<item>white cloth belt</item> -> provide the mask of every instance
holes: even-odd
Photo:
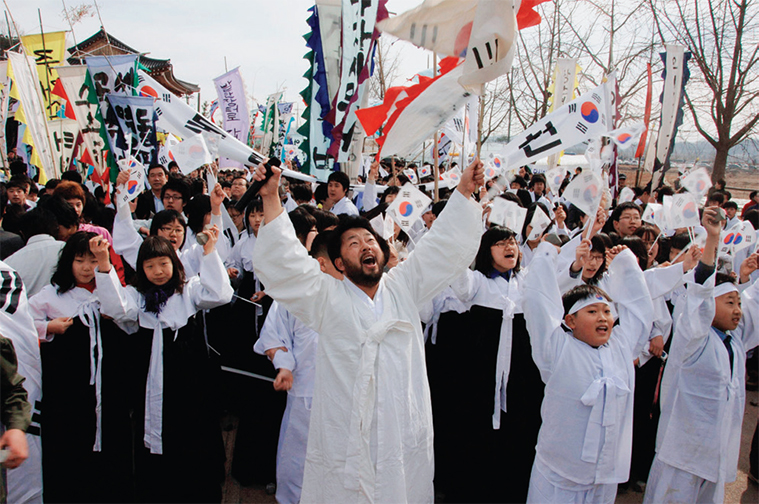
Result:
[[[581,399],[582,404],[592,407],[585,435],[581,459],[586,462],[593,463],[597,462],[602,431],[602,427],[614,425],[616,418],[616,397],[631,393],[631,391],[625,382],[618,376],[604,376],[594,380],[586,390]],[[611,438],[616,439],[616,437],[607,435],[604,442],[609,442]]]
[[[506,411],[506,385],[510,371],[513,331],[513,321],[514,311],[516,307],[515,303],[504,296],[502,305],[503,318],[499,338],[499,344],[497,354],[495,381],[494,409],[492,419],[493,429],[500,429],[500,424],[501,410]]]
[[[375,368],[378,356],[379,346],[390,330],[413,332],[414,326],[406,321],[396,319],[379,321],[370,327],[365,333],[365,338],[361,348],[361,356],[353,393],[350,427],[348,437],[344,483],[346,488],[355,491],[360,490],[372,500],[372,491],[374,479],[374,469],[371,463],[370,445],[371,431],[371,426],[376,400],[376,379]]]
[[[163,330],[161,322],[156,320],[153,330],[150,361],[146,387],[144,431],[144,445],[149,448],[151,454],[162,454],[162,427],[164,372],[164,365],[163,352],[164,348],[163,339]],[[178,333],[178,328],[174,333],[174,340],[176,340]]]
[[[96,406],[95,405],[96,421],[96,430],[93,451],[100,452],[102,447],[102,367],[103,351],[100,324],[100,309],[99,302],[88,302],[81,305],[78,312],[78,317],[89,330],[90,346],[90,379],[89,384],[95,386]]]

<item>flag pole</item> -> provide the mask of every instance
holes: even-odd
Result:
[[[481,86],[480,99],[480,107],[478,119],[478,124],[477,147],[477,159],[480,159],[481,155],[482,139],[483,121],[484,109],[484,101],[485,87],[484,82]]]
[[[47,97],[47,103],[49,110],[45,111],[47,115],[46,120],[50,119],[50,112],[52,112],[52,102],[50,82],[50,69],[49,64],[45,58],[45,73],[47,85],[46,91]],[[41,35],[43,50],[47,55],[44,32],[40,9],[38,7],[38,14],[40,25]]]
[[[434,134],[433,145],[433,165],[434,187],[434,202],[439,202],[439,160],[438,145],[439,137],[437,129]],[[437,76],[437,53],[433,51],[433,78]]]

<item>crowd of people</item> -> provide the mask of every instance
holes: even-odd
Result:
[[[684,189],[678,187],[636,188],[631,202],[616,200],[626,182],[604,197],[596,215],[586,215],[561,195],[576,173],[568,172],[556,195],[548,189],[545,177],[524,167],[510,180],[486,179],[479,160],[464,170],[457,187],[444,189],[409,230],[394,224],[391,234],[376,229],[409,177],[426,181],[421,169],[392,159],[373,163],[359,192],[344,172],[333,172],[325,185],[265,175],[264,167],[219,171],[215,164],[183,176],[176,164],[147,166],[147,189],[133,201],[121,203],[130,171],[124,170],[108,190],[72,170],[42,186],[28,177],[24,163],[16,159],[0,189],[0,274],[0,354],[12,385],[1,392],[16,413],[1,417],[8,430],[0,443],[11,451],[7,486],[11,502],[221,502],[225,473],[224,412],[239,418],[231,472],[242,484],[269,484],[278,502],[613,502],[620,488],[645,492],[645,502],[723,502],[725,483],[735,480],[746,389],[756,388],[759,335],[758,245],[719,255],[720,233],[742,220],[759,229],[759,191],[740,209],[722,183],[705,197],[700,230],[662,229],[641,220],[646,206]],[[527,209],[522,229],[511,229],[489,221],[497,197]],[[254,180],[264,185],[242,209],[239,203]],[[542,232],[531,229],[537,211],[550,222]],[[751,472],[756,479],[759,450],[754,434]]]

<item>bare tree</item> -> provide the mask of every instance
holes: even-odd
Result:
[[[378,41],[375,60],[376,66],[373,74],[369,81],[369,103],[377,102],[383,100],[387,89],[393,86],[399,75],[399,67],[401,62],[400,51],[400,46],[394,47],[398,40],[391,37],[380,37]]]
[[[651,10],[654,14],[657,32],[662,42],[675,42],[686,46],[692,54],[691,81],[685,89],[685,99],[698,132],[716,151],[712,175],[713,180],[724,178],[729,150],[743,141],[756,131],[759,121],[759,10],[756,1],[746,0],[649,0]]]

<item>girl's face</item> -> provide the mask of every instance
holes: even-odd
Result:
[[[87,284],[94,280],[95,276],[95,271],[98,264],[97,260],[93,254],[85,254],[76,256],[72,264],[72,273],[77,284]]]
[[[596,251],[591,251],[589,258],[586,263],[583,269],[582,277],[584,281],[588,281],[594,277],[603,264],[605,259],[604,254]]]
[[[181,246],[184,240],[185,229],[178,220],[175,220],[162,226],[157,231],[157,235],[164,238],[168,239],[171,243],[174,249],[178,250]]]
[[[255,237],[257,236],[260,226],[264,219],[264,211],[254,211],[256,210],[250,212],[248,219],[250,228]]]
[[[143,262],[143,269],[148,281],[157,286],[165,285],[173,276],[173,264],[171,260],[168,256],[162,256],[149,259]]]
[[[500,240],[491,246],[491,250],[492,264],[493,268],[502,273],[509,271],[515,268],[519,257],[519,247],[514,237],[502,240]]]

